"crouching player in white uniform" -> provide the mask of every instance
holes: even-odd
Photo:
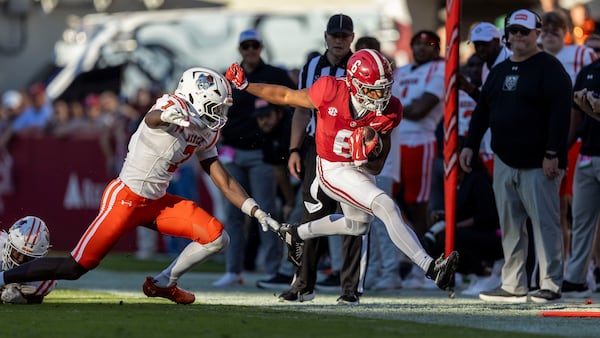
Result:
[[[13,224],[7,232],[5,231],[0,232],[0,248],[2,251],[0,254],[0,265],[4,271],[34,259],[46,256],[50,247],[49,232],[45,222],[39,218],[34,216],[27,216],[20,219]],[[44,297],[50,293],[56,285],[56,281],[52,280],[47,280],[38,282],[16,283],[8,284],[1,288],[0,300],[4,303],[19,304],[37,304],[42,303]]]
[[[400,101],[391,95],[392,75],[391,66],[385,57],[375,50],[363,49],[353,54],[347,62],[346,79],[327,76],[320,77],[309,89],[294,90],[281,86],[247,82],[243,69],[235,63],[226,71],[226,77],[237,87],[274,104],[316,109],[316,130],[315,135],[317,158],[317,179],[322,190],[340,203],[344,215],[332,215],[297,226],[284,226],[274,229],[286,243],[290,260],[298,266],[301,261],[303,239],[336,234],[362,235],[368,232],[373,216],[378,217],[384,224],[393,243],[426,273],[427,278],[434,279],[439,288],[446,289],[450,284],[458,262],[458,253],[454,251],[445,260],[442,256],[436,261],[426,253],[411,228],[403,219],[400,210],[392,198],[375,185],[375,175],[381,171],[390,149],[390,135],[393,128],[397,127],[401,120],[402,108]],[[365,130],[373,129],[371,137]]]
[[[228,82],[220,73],[208,68],[196,67],[185,71],[174,94],[166,94],[159,98],[138,126],[129,143],[126,159],[118,178],[109,182],[103,194],[98,215],[84,233],[79,242],[68,257],[43,257],[0,273],[0,286],[31,281],[59,279],[75,280],[88,271],[95,268],[121,237],[138,226],[144,226],[170,236],[187,238],[191,241],[167,268],[153,277],[148,276],[142,286],[143,293],[149,297],[163,297],[180,304],[188,304],[195,301],[195,295],[176,286],[179,278],[191,268],[223,250],[229,244],[229,237],[220,221],[192,201],[166,192],[169,183],[179,165],[195,156],[214,183],[229,201],[249,216],[256,218],[265,230],[279,225],[249,197],[243,188],[226,170],[219,160],[216,147],[220,129],[225,125],[227,110],[232,103],[231,90]]]

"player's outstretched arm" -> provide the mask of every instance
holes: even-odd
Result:
[[[218,159],[217,157],[206,159],[200,162],[202,167],[210,177],[213,182],[230,202],[237,207],[243,212],[251,217],[255,217],[262,226],[263,231],[267,231],[271,229],[276,232],[280,226],[279,222],[272,219],[268,213],[260,209],[260,207],[253,198],[251,198],[240,184],[229,173]]]
[[[240,90],[245,90],[251,94],[256,96],[276,105],[288,106],[312,109],[316,108],[309,96],[308,89],[294,90],[284,86],[271,84],[257,83],[249,83],[246,78],[244,70],[239,64],[234,63],[226,71],[225,76],[234,86]]]

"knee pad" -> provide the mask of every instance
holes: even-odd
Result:
[[[366,234],[368,232],[370,223],[368,223],[352,220],[346,218],[345,221],[346,226],[351,230],[352,234],[353,235],[357,236]]]
[[[391,214],[396,212],[397,206],[393,199],[385,193],[382,193],[374,198],[372,203],[371,208],[373,212],[376,217],[382,218],[381,215]]]
[[[218,253],[222,251],[229,245],[230,239],[230,238],[228,234],[225,230],[223,230],[221,236],[218,237],[213,241],[209,243],[203,245],[206,249],[212,252]]]

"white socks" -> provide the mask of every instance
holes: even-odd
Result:
[[[195,265],[200,263],[224,249],[229,244],[229,236],[224,230],[222,235],[214,241],[203,245],[197,242],[192,242],[187,245],[176,259],[164,270],[161,273],[154,277],[153,282],[160,287],[168,287],[176,283],[181,276]]]

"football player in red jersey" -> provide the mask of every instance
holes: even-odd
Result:
[[[331,197],[340,202],[343,215],[331,215],[318,220],[297,226],[285,226],[275,229],[286,243],[290,260],[298,266],[302,255],[302,243],[304,239],[336,234],[361,235],[367,233],[374,215],[380,218],[384,223],[392,241],[443,290],[449,286],[458,262],[458,253],[452,252],[445,260],[442,256],[436,261],[426,253],[408,224],[403,220],[400,210],[392,198],[375,185],[375,175],[381,171],[390,148],[390,132],[401,122],[402,106],[399,100],[391,95],[392,75],[391,66],[385,57],[375,50],[363,49],[352,55],[347,64],[346,78],[327,76],[320,77],[309,89],[295,90],[271,84],[248,83],[242,68],[235,63],[226,71],[226,77],[237,87],[274,104],[317,109],[317,124],[315,136],[317,156],[317,176],[320,187]],[[365,140],[364,133],[365,127],[373,127],[378,133],[381,146],[374,146],[372,140]]]

